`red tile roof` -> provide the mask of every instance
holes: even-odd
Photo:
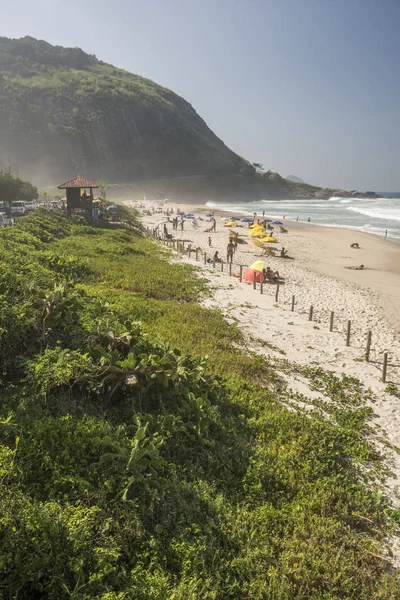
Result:
[[[77,188],[98,188],[98,186],[95,182],[88,180],[83,177],[77,176],[79,177],[77,177],[58,186],[58,189]]]

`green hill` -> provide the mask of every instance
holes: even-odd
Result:
[[[10,167],[41,185],[55,184],[81,173],[92,179],[105,179],[111,183],[136,183],[131,192],[166,197],[238,199],[329,197],[334,191],[291,181],[271,171],[261,174],[248,162],[233,152],[214,134],[189,103],[171,91],[149,80],[105,63],[77,48],[65,48],[29,37],[14,39],[0,37],[0,171]]]
[[[253,171],[249,164],[229,149],[208,127],[188,102],[171,91],[148,80],[105,63],[77,48],[63,48],[27,37],[15,40],[2,37],[0,41],[0,168],[8,166],[8,159],[27,175],[47,182],[62,180],[67,176],[82,172],[91,177],[104,177],[111,181],[133,181],[139,179],[193,175],[228,174]]]

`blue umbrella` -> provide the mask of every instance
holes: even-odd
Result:
[[[190,219],[195,219],[195,216],[191,214],[185,216],[187,217],[185,218]]]
[[[214,215],[212,213],[208,213],[207,212],[206,217],[211,217]]]
[[[185,213],[181,211],[177,211],[177,213],[175,214],[180,215],[184,215]]]
[[[239,218],[241,217],[231,217],[231,220],[238,221],[242,220]]]
[[[108,206],[106,210],[117,210],[118,208],[117,206],[113,205],[109,206]]]
[[[249,218],[244,218],[246,219],[242,219],[242,222],[247,222],[245,223],[253,222],[253,219]]]
[[[282,225],[282,222],[278,221],[274,221],[273,224],[278,225]]]
[[[265,219],[266,222],[272,223],[272,219]]]

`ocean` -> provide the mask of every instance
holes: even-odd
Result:
[[[296,220],[297,216],[300,222],[307,222],[309,216],[312,223],[321,226],[352,229],[366,232],[384,237],[386,229],[388,238],[400,240],[400,192],[379,192],[386,197],[377,199],[351,198],[345,198],[333,197],[327,200],[315,199],[293,200],[272,200],[250,201],[241,203],[217,202],[207,202],[207,206],[213,209],[228,211],[233,216],[248,215],[252,216],[255,211],[259,218],[265,210],[265,216],[275,219],[282,220],[283,216],[290,220]]]

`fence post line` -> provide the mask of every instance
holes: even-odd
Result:
[[[367,341],[365,358],[368,363],[369,360],[371,344],[372,334],[371,330],[369,330],[367,336]]]
[[[278,302],[279,290],[280,285],[278,282],[277,284],[275,296],[275,301]]]
[[[312,321],[313,319],[313,305],[310,305],[309,314],[309,319],[307,320]]]
[[[330,332],[334,331],[333,330],[334,314],[333,310],[332,312],[331,310],[330,317]]]
[[[263,290],[264,276],[262,271],[260,278],[260,294],[263,294]]]
[[[253,289],[256,289],[257,279],[257,274],[255,270],[253,273]]]
[[[385,382],[386,382],[387,366],[388,353],[386,352],[385,351],[383,358],[383,362],[382,377],[382,381]]]
[[[295,295],[292,295],[291,311],[294,312],[295,302]]]
[[[347,329],[346,342],[346,346],[350,346],[350,342],[351,328],[351,322],[349,319],[347,322]]]
[[[242,282],[242,269],[243,269],[242,265],[238,266],[240,267],[239,276],[239,281]]]

